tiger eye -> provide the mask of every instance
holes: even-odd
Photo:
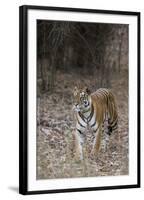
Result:
[[[80,97],[80,100],[83,101],[85,99],[82,97]]]

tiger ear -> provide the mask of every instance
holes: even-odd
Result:
[[[76,96],[78,92],[78,89],[75,85],[73,92],[74,96]]]
[[[88,87],[85,87],[85,91],[89,96],[91,92]]]

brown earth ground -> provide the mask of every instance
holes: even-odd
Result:
[[[107,176],[128,175],[128,140],[128,74],[126,70],[125,70],[122,72],[112,80],[112,91],[116,98],[118,109],[119,118],[118,129],[118,133],[114,133],[111,137],[110,141],[109,148],[106,153],[101,152],[95,157],[90,157],[90,150],[92,146],[91,135],[91,131],[89,130],[87,131],[87,135],[85,143],[84,152],[85,157],[84,161],[76,162],[74,155],[74,144],[72,132],[74,131],[75,125],[75,121],[72,109],[73,103],[73,97],[72,95],[74,86],[78,79],[80,79],[80,75],[72,74],[64,74],[57,71],[57,77],[56,88],[53,94],[42,94],[38,96],[37,101],[37,179],[50,179],[57,178],[80,177]],[[89,76],[83,78],[83,83],[86,83],[86,85],[94,86],[95,82],[93,79],[93,75]]]

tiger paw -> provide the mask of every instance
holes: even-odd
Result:
[[[96,149],[92,149],[91,154],[92,157],[94,157],[98,155],[98,151]]]
[[[105,153],[107,150],[107,145],[101,145],[100,150],[100,152]]]
[[[83,154],[79,153],[81,152],[76,152],[74,156],[74,157],[77,163],[78,162],[79,162],[83,160]]]

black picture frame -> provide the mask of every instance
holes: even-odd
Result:
[[[100,190],[119,189],[136,188],[140,188],[140,12],[123,11],[103,10],[74,8],[54,7],[39,6],[29,5],[19,6],[19,193],[24,195],[37,194],[53,193],[68,192],[91,191]],[[137,160],[137,183],[128,185],[115,185],[99,187],[80,188],[64,189],[43,190],[35,191],[28,191],[28,133],[28,86],[29,88],[28,81],[28,24],[28,10],[42,10],[70,12],[91,13],[109,14],[114,15],[118,15],[137,16],[137,103]]]

